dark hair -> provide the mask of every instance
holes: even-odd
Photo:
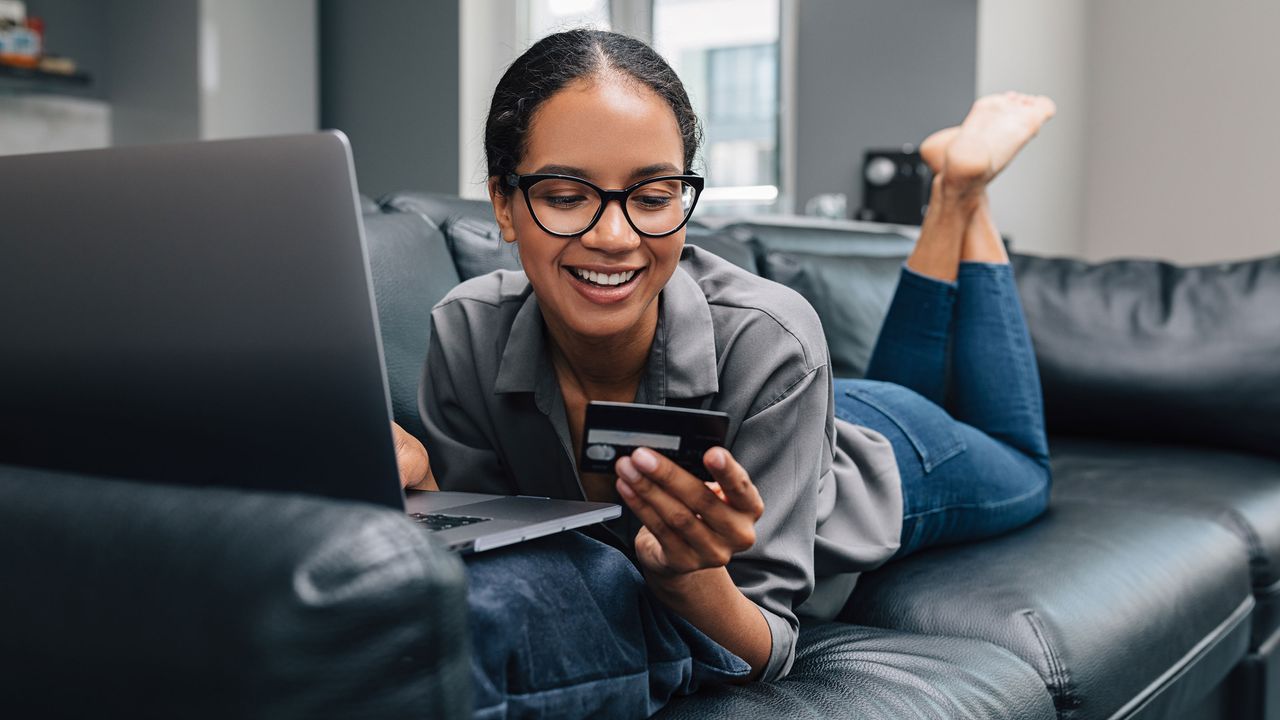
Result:
[[[533,115],[543,102],[573,81],[610,72],[620,73],[653,90],[672,107],[684,147],[684,170],[690,170],[701,139],[701,129],[682,82],[667,62],[649,46],[637,39],[617,33],[586,29],[578,29],[552,34],[536,42],[511,64],[495,88],[485,128],[485,151],[489,177],[504,177],[515,170],[526,149],[526,137]],[[503,193],[510,189],[500,183]]]

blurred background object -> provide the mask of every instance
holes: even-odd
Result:
[[[835,220],[842,220],[848,218],[848,203],[847,196],[842,193],[827,193],[814,196],[805,202],[803,214],[806,216],[823,218]]]
[[[913,145],[907,144],[896,150],[867,150],[862,167],[862,204],[856,215],[856,219],[875,222],[910,225],[921,225],[928,205],[933,174]]]
[[[1280,25],[1280,3],[1176,0],[685,0],[172,0],[0,0],[5,49],[18,28],[25,47],[42,46],[34,68],[0,65],[0,154],[342,128],[352,138],[362,188],[369,196],[409,189],[485,198],[482,132],[492,89],[508,63],[533,41],[554,30],[587,25],[631,34],[651,42],[680,72],[705,125],[707,143],[694,168],[709,178],[698,215],[797,214],[812,206],[833,212],[829,195],[846,196],[845,215],[905,218],[907,187],[867,182],[867,153],[919,142],[931,131],[960,122],[975,96],[1008,89],[1050,95],[1060,113],[991,190],[994,213],[1022,251],[1100,259],[1133,254],[1190,263],[1229,260],[1274,252],[1278,244],[1266,225],[1280,143],[1270,120],[1280,114],[1280,47],[1267,34]]]

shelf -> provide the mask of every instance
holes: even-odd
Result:
[[[51,73],[32,68],[19,68],[0,64],[0,94],[27,93],[55,93],[88,88],[91,83],[91,76],[83,72],[68,74]]]

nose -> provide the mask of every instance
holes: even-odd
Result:
[[[641,238],[634,230],[626,218],[620,201],[611,201],[606,204],[596,225],[581,236],[581,242],[584,247],[611,254],[624,253],[634,249],[640,244]]]

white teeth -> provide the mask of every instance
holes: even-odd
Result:
[[[574,273],[583,279],[594,284],[605,286],[615,286],[627,282],[633,278],[636,272],[635,270],[631,270],[620,273],[606,274],[578,268],[573,268]]]

